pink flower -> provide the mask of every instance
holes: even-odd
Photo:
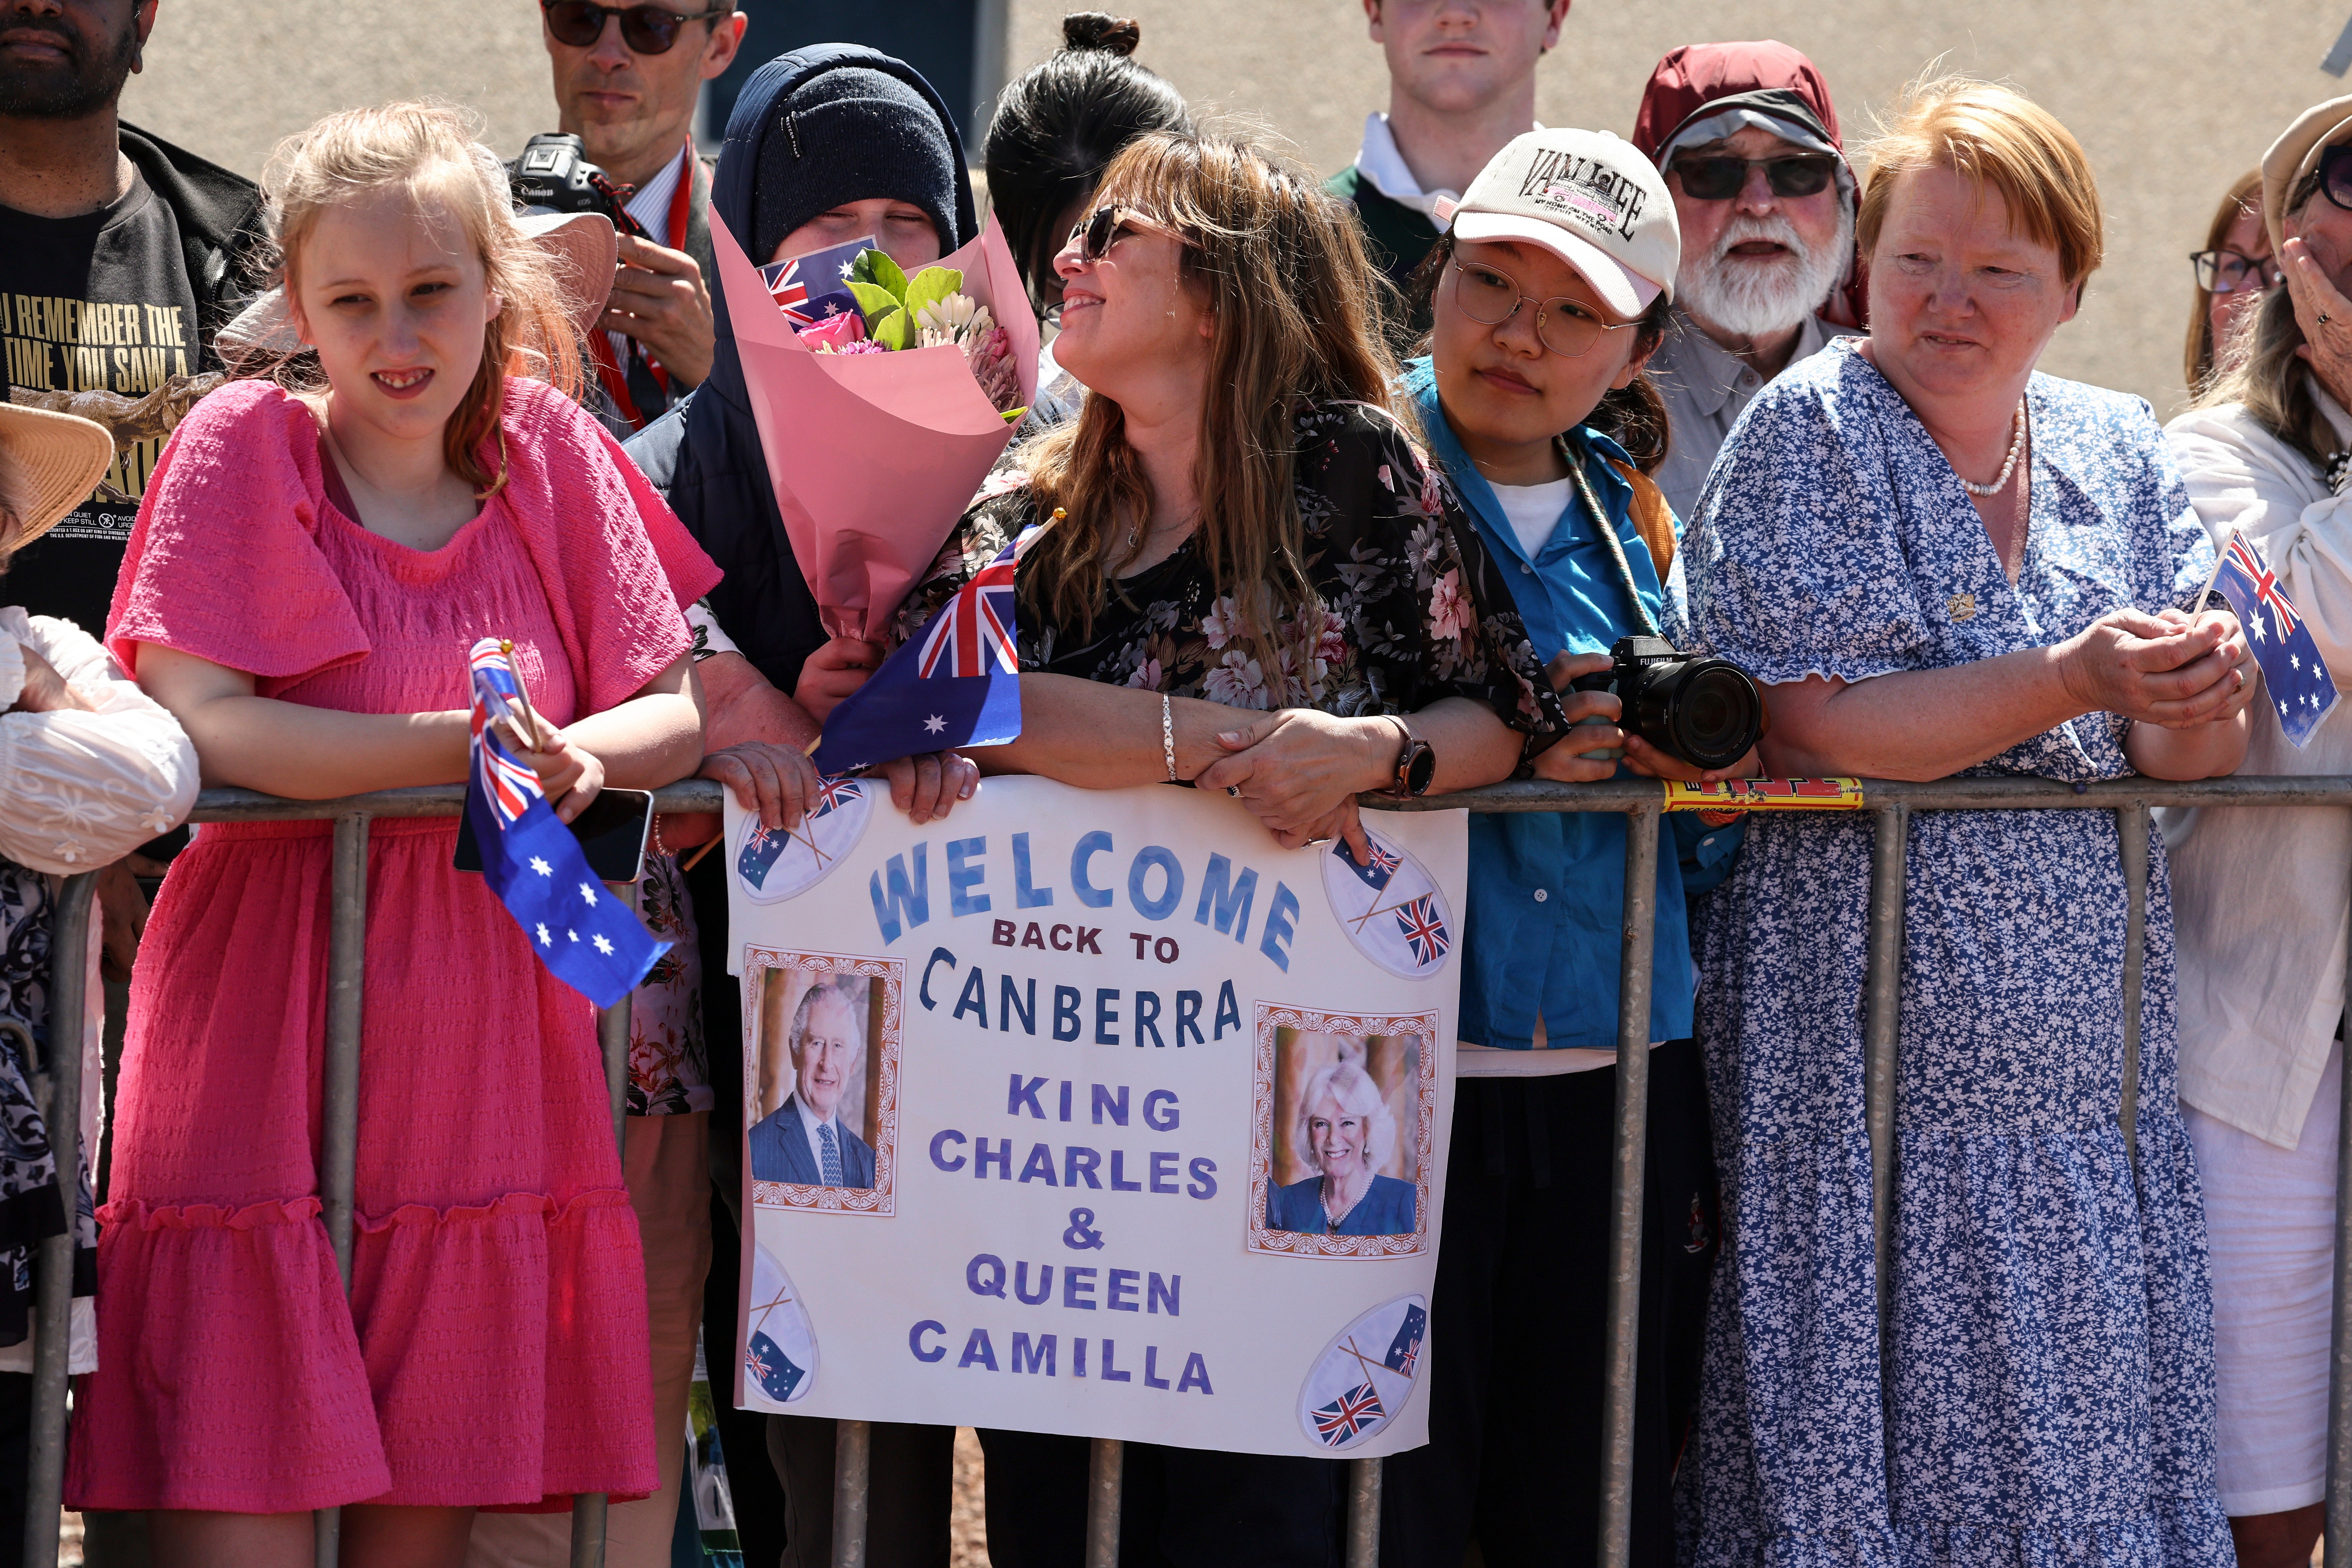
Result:
[[[866,341],[865,324],[861,316],[853,310],[802,329],[799,335],[813,349],[823,347],[836,352],[845,352],[852,344]]]
[[[1222,663],[1209,671],[1204,681],[1204,691],[1209,700],[1232,707],[1263,710],[1268,705],[1262,668],[1256,660],[1248,658],[1243,649],[1228,649]]]
[[[1378,470],[1379,479],[1384,488],[1393,493],[1395,489],[1391,468],[1388,464],[1382,464]]]
[[[1146,658],[1126,683],[1129,688],[1149,690],[1159,690],[1162,677],[1162,668],[1160,660],[1155,658]]]
[[[1433,585],[1429,610],[1433,635],[1439,639],[1457,638],[1467,633],[1475,624],[1475,615],[1466,596],[1461,591],[1456,570],[1448,570]]]
[[[1345,661],[1347,654],[1345,620],[1337,613],[1328,609],[1324,612],[1322,628],[1315,647],[1317,658],[1329,664],[1338,664]]]
[[[1202,629],[1208,647],[1213,650],[1222,648],[1238,634],[1238,616],[1234,599],[1230,595],[1219,597],[1210,612],[1202,616]]]

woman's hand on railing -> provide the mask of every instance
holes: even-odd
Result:
[[[596,756],[572,742],[562,731],[555,730],[544,750],[520,752],[520,759],[536,772],[543,793],[561,821],[569,824],[586,809],[604,786],[604,765]]]
[[[890,785],[893,804],[918,826],[946,818],[956,802],[971,798],[979,787],[980,773],[976,763],[960,753],[948,752],[900,759],[884,765],[881,771]]]
[[[2126,607],[2106,615],[2056,647],[2061,680],[2080,712],[2112,711],[2137,721],[2179,730],[2232,717],[2251,701],[2254,683],[2243,635],[2233,615],[2210,611],[2193,617],[2170,608],[2158,616]]]
[[[1232,792],[1286,847],[1295,847],[1313,838],[1329,837],[1352,810],[1355,795],[1394,785],[1400,742],[1399,724],[1391,719],[1343,719],[1308,709],[1287,709],[1259,716],[1217,738],[1231,753],[1198,773],[1197,787]],[[1349,843],[1361,849],[1361,831],[1357,827]]]
[[[834,707],[861,688],[885,658],[885,650],[877,643],[836,636],[807,657],[799,674],[793,698],[822,724]]]
[[[704,758],[696,776],[721,783],[744,810],[756,813],[764,827],[772,832],[795,829],[814,801],[818,785],[817,771],[807,754],[796,747],[752,741],[713,751]]]

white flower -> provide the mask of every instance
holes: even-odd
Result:
[[[918,323],[924,329],[928,346],[929,334],[935,331],[943,334],[946,341],[952,341],[982,308],[970,297],[958,292],[921,307],[916,312]]]
[[[1208,646],[1212,650],[1224,647],[1238,633],[1238,615],[1234,598],[1229,595],[1218,597],[1212,610],[1202,616],[1202,628]]]
[[[1222,663],[1209,671],[1204,681],[1204,692],[1211,700],[1233,707],[1263,710],[1268,706],[1263,671],[1258,661],[1247,658],[1243,649],[1228,649]]]

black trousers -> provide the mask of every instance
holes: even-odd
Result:
[[[1124,1451],[1120,1562],[1123,1568],[1338,1568],[1342,1560],[1343,1465],[1334,1460],[1233,1454],[1129,1443]],[[987,1457],[986,1494],[989,1554],[992,1568],[1083,1568],[1090,1446],[1085,1438],[983,1429],[979,1435]]]
[[[1589,1567],[1597,1558],[1608,1244],[1617,1073],[1612,1068],[1549,1078],[1464,1079],[1458,1085],[1431,1326],[1428,1446],[1389,1458],[1383,1475],[1381,1557],[1385,1568],[1459,1568],[1474,1537],[1489,1565]],[[1672,1474],[1696,1409],[1707,1289],[1715,1258],[1718,1211],[1703,1065],[1696,1041],[1664,1044],[1652,1051],[1637,1357],[1632,1560],[1636,1568],[1673,1568]]]

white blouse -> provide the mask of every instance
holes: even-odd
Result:
[[[200,774],[194,747],[172,715],[141,691],[96,641],[71,623],[0,608],[0,710],[15,705],[26,681],[23,648],[30,647],[97,710],[38,713],[0,711],[0,857],[35,872],[65,875],[89,871],[110,864],[183,821],[194,805]],[[100,974],[100,921],[93,908],[85,957],[80,1131],[85,1180],[102,1126],[101,1058],[105,995]],[[69,1366],[76,1374],[95,1369],[96,1345],[91,1300],[73,1300]],[[0,1349],[0,1372],[30,1372],[38,1326],[25,1341]]]
[[[2284,1149],[2297,1146],[2345,1005],[2347,931],[2352,930],[2352,815],[2342,807],[2160,810],[2172,879],[2179,972],[2179,1095],[2188,1105]],[[2335,497],[2308,458],[2261,427],[2237,405],[2185,413],[2167,426],[2168,439],[2199,514],[2219,546],[2234,526],[2258,543],[2306,623],[2339,686],[2352,691],[2352,497]],[[2352,774],[2352,703],[2337,707],[2300,751],[2286,741],[2270,707],[2256,703],[2243,776]],[[2340,441],[2352,446],[2352,417],[2315,384],[2312,390]]]

